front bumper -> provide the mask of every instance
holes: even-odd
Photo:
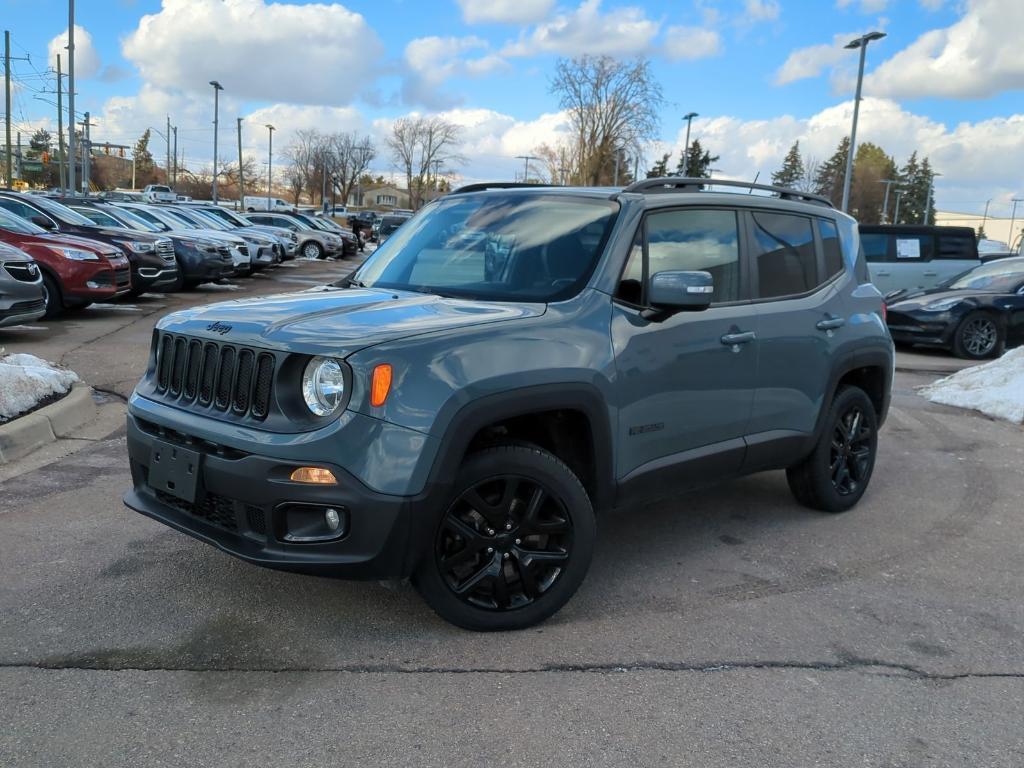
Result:
[[[44,316],[46,311],[45,301],[40,297],[21,301],[7,302],[0,300],[0,328],[38,320]]]
[[[896,343],[946,347],[952,345],[952,336],[956,326],[956,320],[950,316],[948,312],[900,312],[889,309],[887,316],[887,325],[891,336]]]
[[[290,472],[302,463],[246,453],[187,436],[129,414],[127,440],[133,486],[124,496],[124,503],[132,509],[253,564],[281,570],[354,579],[394,579],[408,577],[414,565],[410,557],[411,519],[426,497],[405,497],[376,493],[337,465],[317,462],[318,466],[329,467],[338,479],[338,486],[319,486],[290,482]],[[153,445],[162,442],[181,446],[200,454],[196,502],[190,503],[149,486],[149,475]],[[285,506],[289,504],[327,505],[346,510],[348,519],[347,534],[331,542],[297,544],[285,542]]]

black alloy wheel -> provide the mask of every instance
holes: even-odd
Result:
[[[984,312],[974,312],[964,318],[957,330],[954,342],[955,351],[958,356],[970,359],[983,359],[993,354],[1000,344],[1000,329],[994,317]]]
[[[435,544],[435,555],[438,566],[448,586],[459,599],[475,607],[498,611],[523,607],[533,602],[553,587],[562,574],[571,554],[573,538],[573,524],[561,501],[535,480],[510,475],[485,479],[464,491],[449,508],[442,522]]]
[[[538,446],[527,444],[500,444],[472,453],[464,459],[447,501],[437,507],[429,539],[424,541],[413,583],[429,605],[444,619],[460,627],[477,631],[517,630],[537,624],[554,614],[570,599],[584,579],[592,557],[596,535],[596,520],[589,496],[577,476],[562,460]]]
[[[873,452],[872,441],[873,432],[860,404],[854,404],[840,418],[834,429],[830,449],[830,459],[829,470],[833,486],[839,495],[846,496],[856,493],[870,473],[870,464]]]

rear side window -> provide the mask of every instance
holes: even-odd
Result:
[[[763,212],[752,213],[758,280],[758,297],[767,298],[799,294],[812,290],[818,283],[814,239],[810,218],[795,215]]]
[[[861,236],[861,243],[867,262],[872,263],[876,263],[889,261],[888,249],[889,243],[889,239],[888,235],[864,233]]]
[[[824,279],[828,280],[843,270],[843,259],[838,230],[834,222],[826,219],[818,219],[819,231],[822,243],[825,271]]]
[[[976,244],[974,238],[970,236],[938,234],[938,251],[937,258],[941,259],[964,260],[977,260]]]

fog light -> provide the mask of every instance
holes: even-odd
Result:
[[[341,521],[338,511],[332,508],[330,508],[325,511],[325,522],[328,529],[333,532],[337,531],[340,527]]]
[[[291,481],[296,482],[314,484],[319,484],[336,485],[337,481],[332,471],[326,468],[314,467],[301,467],[294,470],[289,477]]]
[[[101,287],[99,283],[97,283],[94,281],[87,281],[86,286],[91,289],[98,289]]]

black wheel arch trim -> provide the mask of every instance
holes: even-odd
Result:
[[[428,485],[433,488],[449,488],[473,437],[486,426],[511,418],[555,410],[572,410],[582,412],[589,422],[595,459],[593,505],[596,513],[611,509],[615,491],[612,431],[605,397],[595,385],[582,382],[573,383],[534,385],[483,396],[464,404],[454,404],[439,411],[438,420],[446,425],[428,475]]]
[[[877,424],[880,429],[885,422],[890,402],[894,368],[894,352],[890,346],[871,349],[853,351],[842,356],[832,370],[827,390],[816,421],[812,439],[809,443],[812,449],[824,428],[830,406],[838,391],[840,381],[849,374],[860,369],[871,368],[878,368],[884,376],[881,407],[877,413]]]

